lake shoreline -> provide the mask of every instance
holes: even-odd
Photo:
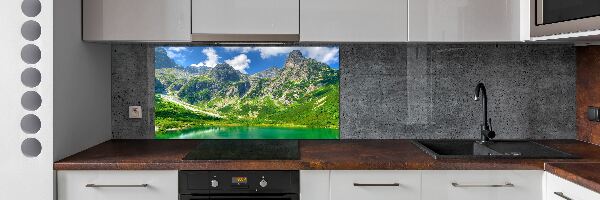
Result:
[[[178,130],[162,132],[157,132],[155,135],[156,139],[339,139],[339,129],[335,128],[318,128],[296,127],[284,127],[262,126],[200,126],[196,127]]]

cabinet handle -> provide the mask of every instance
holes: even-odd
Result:
[[[91,184],[86,184],[85,187],[99,188],[104,187],[122,188],[125,187],[142,187],[144,188],[149,186],[148,184],[144,184],[130,185],[107,185]]]
[[[389,187],[400,186],[400,184],[399,183],[383,184],[366,184],[358,183],[354,183],[352,184],[356,187],[374,187],[372,186],[379,187]]]
[[[568,197],[565,195],[563,194],[565,193],[559,192],[554,192],[554,194],[566,200],[573,200],[573,199]]]
[[[465,185],[454,182],[453,181],[452,186],[457,187],[514,187],[514,184],[510,183],[502,184],[498,184],[480,185],[477,184],[473,185]]]

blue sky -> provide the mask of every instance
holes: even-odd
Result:
[[[240,72],[248,74],[253,74],[273,66],[282,67],[288,54],[293,50],[300,50],[305,57],[308,57],[324,63],[335,69],[339,69],[339,48],[336,46],[310,47],[222,47],[200,46],[188,47],[190,46],[165,46],[163,47],[158,47],[166,50],[169,57],[182,66],[190,66],[194,67],[201,66],[213,67],[219,63],[228,63]]]

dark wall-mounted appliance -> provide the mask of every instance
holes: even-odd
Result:
[[[596,0],[531,0],[532,9],[531,10],[532,24],[531,35],[536,37],[572,33],[596,30],[600,30],[600,1]]]
[[[224,200],[237,200],[241,199],[248,200],[299,200],[299,171],[179,171],[179,194],[180,200],[205,200],[209,199]]]

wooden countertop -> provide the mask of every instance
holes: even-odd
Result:
[[[300,160],[181,160],[187,153],[196,147],[198,141],[192,140],[111,140],[54,163],[54,170],[545,170],[597,192],[600,192],[600,174],[596,172],[600,167],[600,146],[575,140],[537,140],[540,143],[570,153],[582,159],[444,159],[436,160],[406,140],[308,140],[300,141]]]
[[[406,140],[308,140],[300,141],[300,160],[181,160],[184,156],[196,146],[197,141],[191,140],[111,140],[54,163],[54,170],[311,170],[325,169],[334,170],[366,170],[371,169],[390,170],[394,169],[415,170],[492,170],[512,169],[539,170],[544,169],[544,163],[567,162],[600,162],[600,146],[574,140],[542,140],[536,142],[571,153],[582,158],[574,160],[548,159],[450,159],[436,160]]]

